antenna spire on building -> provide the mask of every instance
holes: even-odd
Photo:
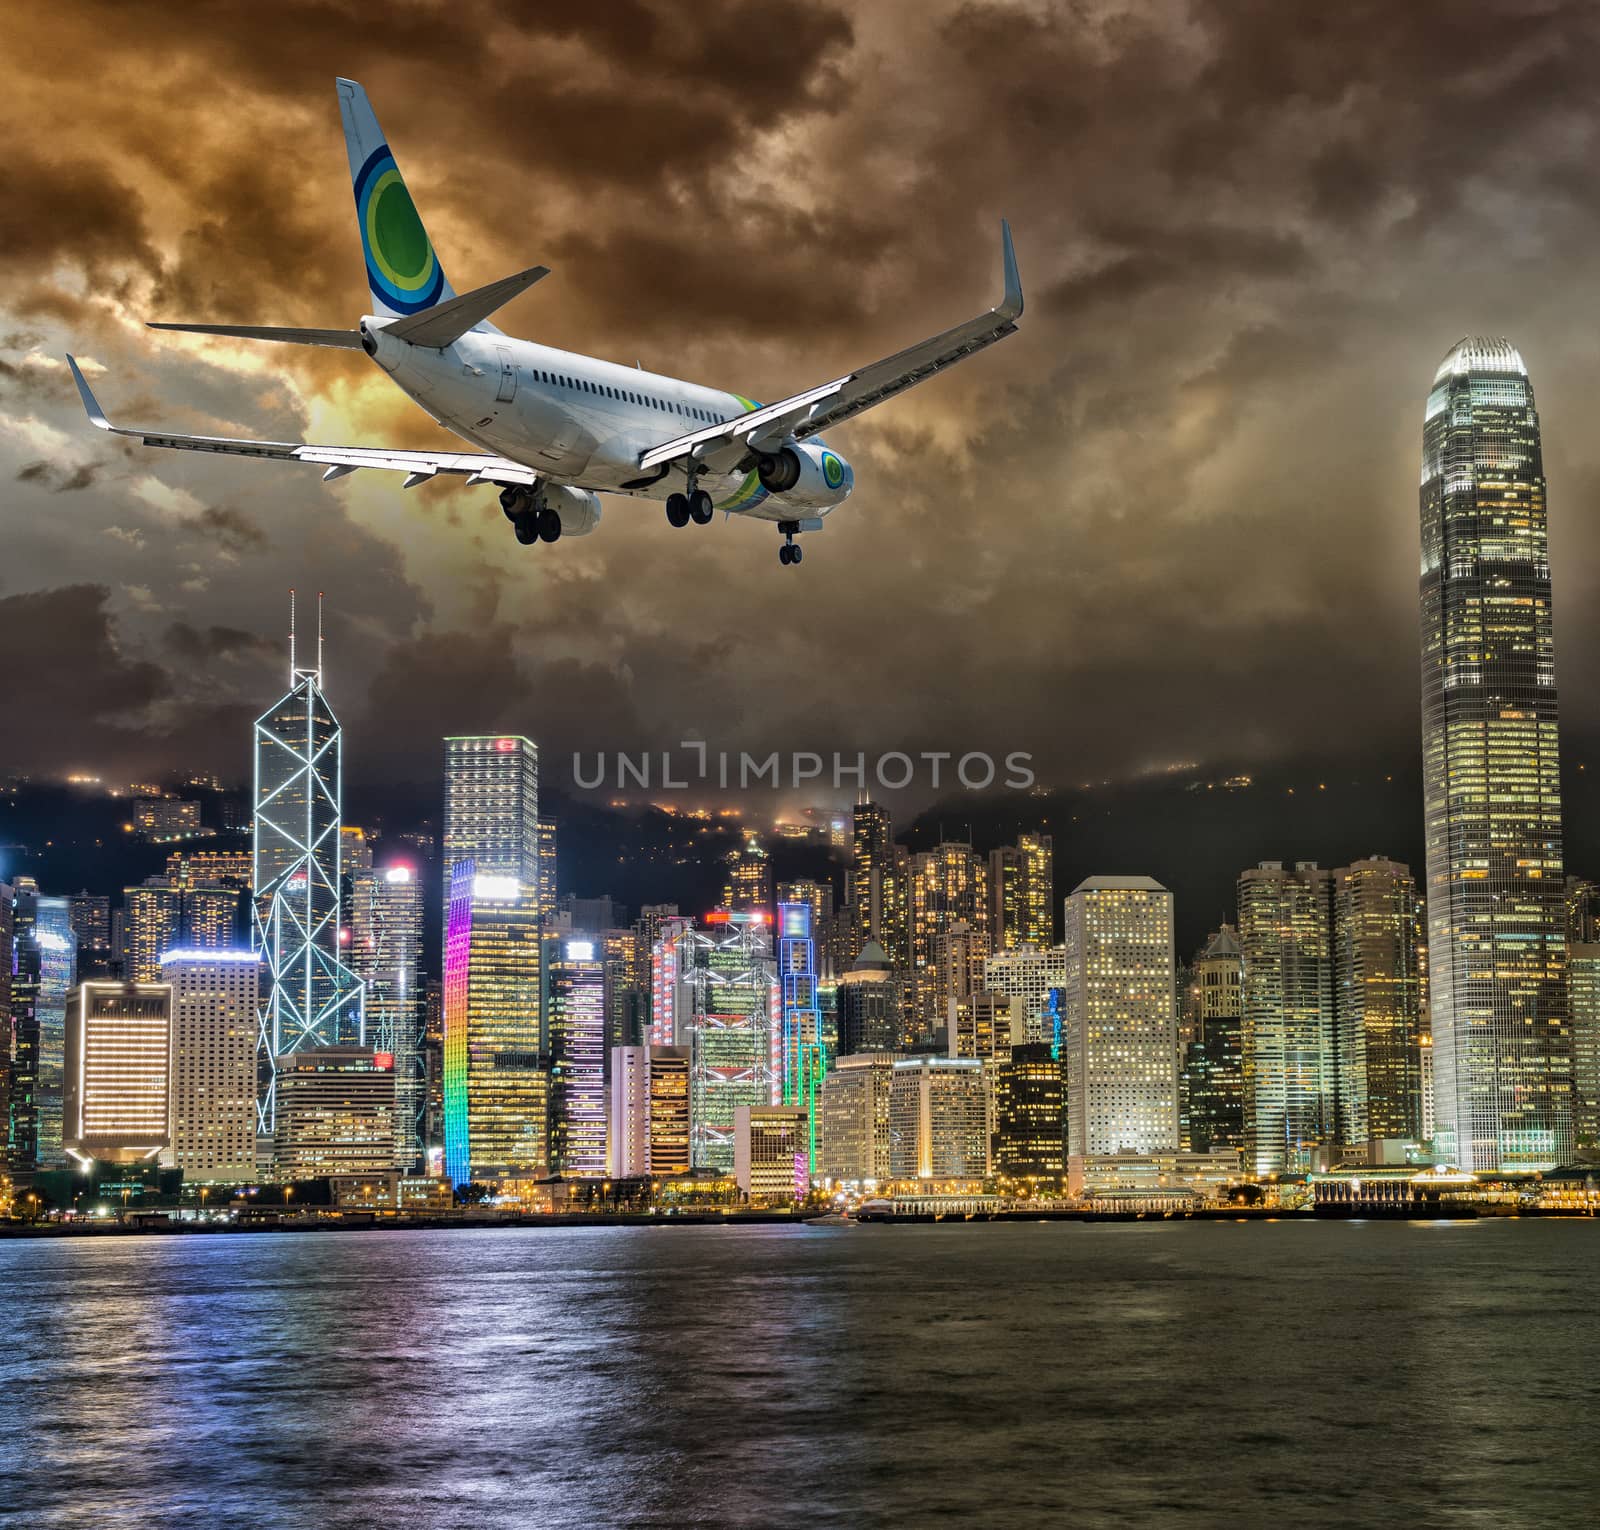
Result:
[[[322,685],[323,659],[323,592],[319,591],[317,597],[317,662],[316,667],[318,686]]]
[[[290,601],[289,639],[290,681],[292,687],[295,683],[296,675],[296,653],[295,649],[296,633],[296,617],[295,590],[292,586],[289,591]]]

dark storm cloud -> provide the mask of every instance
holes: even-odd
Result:
[[[247,515],[229,506],[206,506],[200,517],[200,524],[209,531],[213,532],[224,547],[236,552],[248,552],[266,547],[269,541],[261,528]]]
[[[50,462],[41,460],[27,464],[15,475],[18,482],[42,484],[56,492],[73,492],[85,490],[93,486],[98,478],[99,470],[96,464],[85,464],[66,470],[60,469]]]
[[[164,645],[176,658],[191,663],[199,663],[217,659],[235,661],[242,657],[277,657],[276,645],[258,633],[217,625],[200,630],[184,622],[175,622],[168,627],[164,635]]]
[[[1044,778],[1068,782],[1172,759],[1415,747],[1416,439],[1434,362],[1463,331],[1505,329],[1530,356],[1547,433],[1561,650],[1581,654],[1595,641],[1596,539],[1577,512],[1600,479],[1584,413],[1597,357],[1583,315],[1594,310],[1600,13],[1580,3],[1089,3],[618,3],[407,5],[374,15],[355,0],[227,10],[173,40],[167,6],[133,3],[55,6],[26,29],[0,124],[17,151],[0,171],[0,328],[21,330],[0,369],[20,495],[87,470],[40,450],[41,430],[79,431],[66,379],[22,354],[87,335],[128,418],[417,445],[438,439],[423,413],[381,391],[358,356],[292,352],[212,367],[131,327],[141,317],[348,324],[364,298],[331,75],[365,81],[458,289],[544,258],[557,270],[505,314],[514,332],[775,397],[898,347],[996,300],[998,218],[1013,221],[1029,304],[1019,336],[836,434],[859,482],[799,571],[779,571],[770,533],[748,524],[671,534],[654,507],[613,500],[595,537],[523,553],[482,490],[367,484],[333,493],[275,466],[179,462],[129,446],[73,503],[103,500],[103,548],[73,541],[66,522],[7,521],[7,590],[77,585],[96,557],[128,585],[95,607],[105,643],[152,656],[139,736],[169,741],[191,684],[276,684],[268,655],[241,641],[264,579],[326,587],[349,607],[337,693],[356,759],[430,771],[440,732],[513,726],[570,750],[669,746],[690,735],[732,749],[1032,748]],[[1573,663],[1561,671],[1568,717],[1600,709],[1600,682]]]

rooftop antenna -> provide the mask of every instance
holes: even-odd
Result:
[[[290,599],[289,645],[291,687],[296,683],[296,653],[295,649],[296,635],[295,591],[292,586],[289,591]]]
[[[323,653],[323,592],[319,590],[317,598],[317,663],[316,667],[318,686],[322,685]]]

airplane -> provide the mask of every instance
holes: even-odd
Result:
[[[362,86],[341,77],[337,86],[373,311],[350,330],[159,322],[152,329],[362,351],[435,421],[480,451],[415,451],[376,446],[335,446],[189,435],[115,425],[105,416],[74,357],[66,357],[91,424],[151,446],[317,463],[326,482],[366,468],[402,472],[406,489],[447,474],[498,487],[501,507],[521,545],[591,533],[601,520],[600,493],[663,500],[670,525],[709,524],[717,511],[777,524],[783,565],[801,562],[797,534],[816,531],[855,486],[851,464],[824,444],[819,433],[896,395],[1014,332],[1024,304],[1009,225],[1002,221],[1003,299],[987,313],[856,371],[764,406],[742,395],[507,336],[488,320],[503,305],[550,273],[542,264],[460,295],[451,287]]]

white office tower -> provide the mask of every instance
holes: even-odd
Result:
[[[247,1182],[255,1179],[256,1014],[259,1004],[261,962],[255,952],[181,949],[166,953],[161,962],[162,977],[172,990],[172,1102],[171,1141],[163,1160],[183,1170],[186,1182]]]
[[[1173,899],[1170,892],[1151,878],[1140,876],[1101,876],[1084,880],[1065,901],[1066,972],[1063,1045],[1067,1064],[1068,1153],[1075,1156],[1170,1151],[1178,1148],[1179,1128]]]

